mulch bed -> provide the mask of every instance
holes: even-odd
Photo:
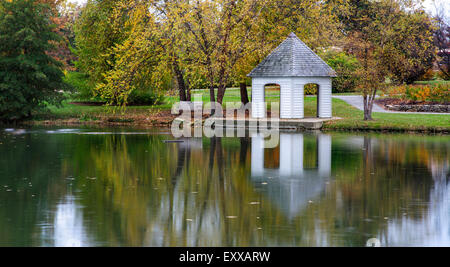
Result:
[[[381,99],[375,99],[375,103],[381,106],[385,109],[394,111],[415,112],[427,112],[446,113],[450,112],[450,102],[439,103],[439,102],[414,101],[410,100],[404,100],[396,98],[383,98]]]

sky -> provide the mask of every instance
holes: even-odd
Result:
[[[433,14],[435,13],[434,3],[432,3],[436,1],[438,4],[442,4],[445,6],[446,16],[448,19],[450,16],[450,1],[446,0],[425,0],[424,2],[424,6],[427,11]],[[82,4],[86,2],[86,0],[68,0],[74,3]]]

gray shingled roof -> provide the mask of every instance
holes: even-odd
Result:
[[[284,41],[256,67],[247,75],[250,77],[294,77],[319,76],[336,77],[336,72],[329,66],[292,32],[285,41]]]

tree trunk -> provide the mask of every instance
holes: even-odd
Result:
[[[215,114],[215,94],[214,85],[212,82],[210,85],[210,95],[211,111],[211,116]]]
[[[188,102],[192,101],[191,94],[191,89],[189,84],[186,84],[187,95],[186,96],[187,101],[190,101]]]
[[[370,101],[370,97],[366,94],[363,95],[364,109],[364,121],[368,121],[372,120],[371,111]]]
[[[218,89],[217,100],[218,103],[222,104],[223,102],[224,94],[225,96],[226,85],[222,84],[223,85],[219,85]]]
[[[372,114],[371,114],[370,110],[366,109],[368,110],[364,110],[364,121],[369,121],[373,120],[372,118]]]
[[[241,84],[240,82],[240,90],[241,102],[244,106],[245,105],[250,102],[249,101],[247,89],[246,83],[242,82]]]
[[[186,93],[186,86],[183,75],[180,69],[179,68],[178,63],[175,61],[173,64],[173,68],[176,76],[178,87],[180,101],[185,101],[187,100]]]

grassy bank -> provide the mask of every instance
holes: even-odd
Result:
[[[177,97],[166,97],[165,105],[149,106],[127,107],[125,111],[111,107],[97,106],[83,106],[71,104],[66,101],[61,108],[54,107],[50,107],[50,112],[36,114],[32,121],[26,122],[29,124],[48,124],[52,125],[79,124],[125,124],[143,126],[156,126],[168,125],[176,117],[170,114],[170,109],[173,103],[177,102]],[[430,132],[450,132],[450,115],[408,114],[373,113],[374,120],[366,122],[362,120],[363,116],[363,112],[359,110],[339,99],[333,99],[333,115],[343,119],[325,123],[324,130],[345,130],[364,131],[368,130],[379,131],[407,131]],[[317,97],[305,97],[305,117],[316,117],[316,111]],[[227,90],[224,102],[240,102],[240,97],[239,89],[231,88]],[[209,102],[209,96],[208,91],[204,90],[196,90],[192,93],[197,95],[197,100],[201,97],[204,102]],[[279,92],[275,90],[267,90],[266,95],[268,101],[277,101],[279,98]]]
[[[363,111],[359,110],[339,99],[333,99],[333,115],[343,119],[326,123],[325,129],[334,130],[351,130],[362,131],[366,130],[385,131],[402,131],[437,132],[450,132],[450,115],[419,114],[380,113],[374,112],[373,115],[374,121],[363,121]]]

